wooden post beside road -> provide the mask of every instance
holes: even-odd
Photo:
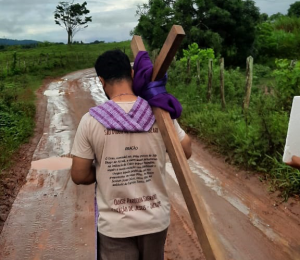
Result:
[[[245,95],[243,103],[243,110],[246,111],[248,110],[250,103],[250,99],[252,86],[253,78],[253,57],[249,56],[247,59],[246,74],[247,80],[246,78]]]
[[[213,59],[209,59],[208,66],[208,78],[207,95],[207,102],[211,102],[212,91],[212,87],[213,71]]]
[[[177,178],[184,198],[196,231],[197,235],[205,256],[207,260],[224,259],[224,255],[218,238],[214,230],[211,225],[210,219],[205,209],[204,203],[194,185],[193,177],[178,137],[175,130],[172,119],[170,117],[169,113],[162,109],[153,106],[153,111],[159,128],[164,141]],[[153,69],[152,81],[160,79],[164,76],[178,49],[185,34],[181,26],[174,25],[171,30],[155,62]],[[134,36],[131,43],[132,52],[135,58],[139,51],[145,51],[146,49],[140,36]]]
[[[226,107],[225,95],[224,84],[224,58],[221,58],[220,61],[220,92],[222,107],[224,110]]]

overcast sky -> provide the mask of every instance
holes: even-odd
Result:
[[[57,5],[60,0],[0,0],[0,38],[6,38],[22,40],[23,39],[29,39],[41,41],[62,42],[67,42],[67,34],[65,30],[54,23],[53,13]],[[137,4],[147,3],[149,0],[87,0],[87,8],[91,11],[92,21],[87,28],[77,33],[73,39],[77,41],[90,42],[97,40],[103,40],[107,42],[112,41],[120,41],[130,39],[129,32],[136,26],[138,17],[135,16],[136,8]],[[263,13],[273,14],[279,12],[286,13],[290,5],[297,0],[255,0],[256,4]],[[84,0],[75,1],[73,3],[83,3]]]

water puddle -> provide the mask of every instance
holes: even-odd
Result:
[[[50,97],[61,96],[65,94],[63,91],[59,90],[46,90],[44,93],[44,95]]]
[[[102,85],[98,77],[93,77],[95,78],[86,78],[82,81],[84,89],[87,90],[89,90],[93,98],[97,105],[99,105],[107,101]]]
[[[71,168],[72,164],[72,160],[71,158],[63,157],[50,157],[50,158],[33,161],[31,163],[31,169],[40,170],[44,169],[49,170],[58,170],[67,169]]]
[[[48,90],[44,91],[44,95],[50,97],[55,97],[60,96],[65,94],[63,90],[61,89],[63,82],[61,81],[57,81],[59,82],[52,82],[49,87]]]

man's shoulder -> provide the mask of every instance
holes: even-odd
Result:
[[[89,112],[88,112],[84,114],[81,119],[82,122],[89,122],[87,121],[91,120],[92,117]]]
[[[80,124],[88,125],[89,126],[98,125],[102,126],[102,124],[101,124],[88,112],[82,116]]]

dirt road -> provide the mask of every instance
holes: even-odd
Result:
[[[69,171],[71,163],[69,155],[76,129],[82,115],[87,112],[89,108],[104,101],[105,97],[92,69],[66,75],[63,79],[47,83],[44,94],[48,101],[41,138],[34,152],[31,169],[29,171],[26,184],[21,189],[13,205],[0,236],[0,259],[95,259],[94,198],[94,186],[76,186],[70,179]],[[194,174],[194,181],[206,206],[205,210],[218,234],[226,252],[226,259],[245,260],[267,260],[300,259],[300,223],[299,219],[300,209],[299,201],[293,199],[288,203],[279,204],[276,196],[268,194],[266,186],[254,177],[243,171],[239,171],[225,164],[223,159],[208,152],[204,145],[193,139],[193,157],[188,161]],[[166,259],[200,260],[204,258],[190,219],[175,176],[171,164],[167,163],[167,170],[168,189],[172,203],[171,220],[166,247]]]

